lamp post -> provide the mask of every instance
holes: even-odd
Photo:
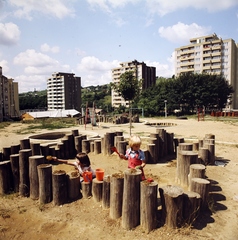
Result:
[[[167,100],[164,100],[165,106],[165,118],[167,118]]]

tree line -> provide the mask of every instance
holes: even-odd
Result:
[[[136,91],[135,97],[131,101],[131,107],[134,109],[143,109],[145,116],[156,116],[163,115],[165,111],[165,100],[168,114],[173,114],[175,109],[178,109],[183,114],[192,114],[197,111],[198,108],[204,108],[208,111],[214,110],[219,111],[226,107],[227,102],[231,101],[233,90],[232,86],[228,82],[222,75],[199,74],[189,73],[179,75],[178,77],[166,78],[161,77],[157,78],[156,85],[142,91]],[[90,86],[82,89],[82,107],[94,107],[102,109],[106,113],[121,113],[129,110],[122,106],[116,109],[112,108],[111,103],[111,90],[114,84],[107,84],[99,86]],[[19,102],[21,110],[28,109],[47,109],[47,90],[44,91],[19,94]],[[125,84],[120,86],[123,91],[127,93],[128,90],[134,92],[135,89],[140,88],[141,84],[140,82],[133,81],[131,85],[127,83],[132,79],[129,75],[134,73],[125,73],[125,77],[122,73],[122,78]]]

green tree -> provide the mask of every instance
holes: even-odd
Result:
[[[139,95],[141,87],[142,81],[138,81],[136,77],[135,76],[135,72],[133,71],[128,71],[120,75],[120,79],[119,83],[114,83],[112,84],[112,88],[125,100],[129,102],[130,128],[130,136],[131,134],[131,102]]]

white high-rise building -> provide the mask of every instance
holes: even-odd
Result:
[[[120,75],[128,71],[134,71],[135,73],[136,78],[139,80],[143,79],[142,90],[149,88],[151,86],[155,85],[156,81],[156,69],[157,68],[148,66],[143,62],[139,62],[136,60],[133,61],[120,63],[120,67],[112,69],[112,83],[116,83],[120,82]],[[129,106],[129,102],[124,100],[117,92],[112,89],[112,98],[111,96],[112,102],[112,106],[117,108],[121,105],[122,106]]]
[[[57,72],[52,74],[52,77],[47,79],[47,100],[48,110],[58,110],[60,109],[65,110],[70,109],[74,109],[80,112],[81,112],[81,77],[77,77],[73,76],[76,74],[68,73]]]
[[[233,39],[228,39],[224,40],[220,38],[215,34],[190,39],[190,44],[185,46],[180,47],[175,49],[175,75],[177,76],[181,73],[191,72],[196,73],[222,74],[235,91],[232,96],[232,103],[231,107],[234,109],[238,109],[238,85],[237,81],[238,73],[238,46]]]

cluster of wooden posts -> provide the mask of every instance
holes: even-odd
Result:
[[[54,205],[61,205],[67,202],[81,198],[87,198],[92,196],[96,202],[102,201],[103,208],[110,208],[110,218],[115,219],[121,217],[123,227],[129,230],[141,224],[147,233],[158,227],[158,190],[160,194],[163,215],[161,221],[170,227],[174,228],[179,227],[185,223],[191,224],[194,219],[198,216],[199,209],[206,209],[210,183],[205,177],[205,166],[209,164],[214,164],[215,154],[215,136],[210,134],[196,143],[185,143],[184,138],[174,138],[174,133],[169,133],[165,130],[161,128],[155,128],[156,132],[151,134],[147,139],[147,147],[144,149],[147,163],[153,164],[162,162],[168,155],[177,154],[177,169],[176,178],[177,182],[181,187],[175,186],[162,186],[158,188],[158,182],[141,181],[141,170],[127,169],[123,174],[119,173],[104,177],[103,181],[99,181],[95,179],[90,182],[80,182],[80,177],[78,172],[66,172],[61,170],[53,171],[52,164],[46,160],[47,155],[51,155],[66,159],[75,157],[75,152],[82,152],[98,154],[111,155],[112,151],[111,147],[116,146],[119,152],[125,152],[128,142],[124,139],[123,132],[107,132],[103,137],[97,136],[89,138],[85,135],[79,134],[77,130],[72,130],[72,134],[67,134],[61,141],[54,146],[32,142],[28,139],[22,139],[19,144],[4,148],[1,156],[2,160],[0,163],[0,194],[5,194],[11,191],[18,192],[22,196],[37,199],[43,204],[53,201]],[[185,192],[183,188],[189,189]]]

